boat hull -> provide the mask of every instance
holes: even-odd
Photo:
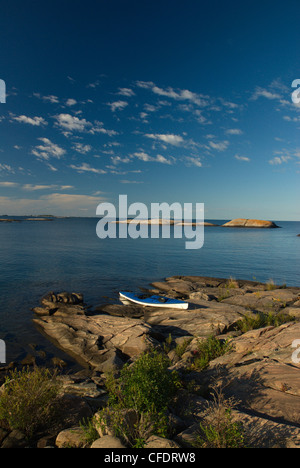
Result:
[[[188,309],[188,303],[175,299],[164,297],[154,295],[145,299],[142,299],[132,293],[126,292],[119,292],[120,299],[124,304],[128,304],[133,303],[143,306],[154,307],[165,308]]]

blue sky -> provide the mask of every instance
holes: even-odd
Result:
[[[1,6],[0,57],[0,79],[5,81],[7,89],[6,104],[0,103],[0,215],[41,214],[95,216],[97,206],[102,200],[117,204],[119,194],[127,194],[129,202],[205,203],[205,219],[231,219],[237,217],[277,220],[299,220],[300,128],[300,109],[291,101],[292,81],[299,78],[300,8],[297,1],[182,1],[62,0],[26,1],[12,0]]]

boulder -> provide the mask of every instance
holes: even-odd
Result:
[[[73,428],[66,429],[60,432],[57,437],[55,443],[56,447],[61,448],[84,448],[86,444],[85,435],[85,433],[82,427],[71,427]]]
[[[144,316],[144,307],[136,305],[132,305],[112,304],[108,304],[106,305],[101,306],[94,308],[95,312],[109,314],[107,315],[123,317],[139,318],[143,318]]]
[[[4,439],[2,443],[1,448],[25,448],[28,444],[28,442],[24,434],[18,430],[14,430],[8,434]]]
[[[153,435],[146,441],[145,448],[148,449],[152,448],[159,449],[172,449],[181,448],[179,444],[172,440]]]
[[[78,304],[82,304],[83,302],[83,295],[79,293],[74,293],[64,292],[58,293],[50,292],[42,298],[41,302],[43,305],[47,305],[49,303],[53,303]]]
[[[119,449],[126,448],[126,447],[122,442],[121,440],[113,436],[107,435],[105,436],[100,438],[93,442],[93,443],[90,448],[114,448]]]
[[[84,398],[71,394],[63,394],[60,398],[58,402],[59,409],[59,413],[56,421],[55,422],[55,427],[60,431],[66,428],[77,426],[84,420],[90,419],[93,415],[92,411],[90,406]]]

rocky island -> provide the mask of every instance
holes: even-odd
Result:
[[[233,227],[254,228],[278,228],[280,227],[273,222],[264,220],[248,219],[241,218],[237,218],[230,221],[224,224],[223,223],[223,227]]]
[[[93,308],[86,305],[81,293],[48,293],[34,310],[34,322],[41,332],[83,366],[83,371],[73,375],[66,374],[60,377],[70,407],[62,425],[56,428],[48,445],[57,446],[126,448],[129,442],[119,437],[107,419],[105,424],[94,423],[101,420],[109,402],[106,384],[107,375],[112,371],[117,376],[127,365],[134,366],[143,355],[157,350],[169,359],[168,372],[179,375],[180,386],[175,401],[168,408],[168,416],[172,429],[167,438],[150,432],[143,443],[145,448],[193,448],[198,439],[200,425],[210,421],[214,401],[211,397],[211,389],[216,387],[222,390],[222,401],[237,400],[230,413],[234,423],[242,426],[248,444],[252,447],[300,447],[300,361],[295,343],[300,336],[300,288],[275,285],[271,280],[268,284],[251,281],[193,276],[174,276],[153,283],[147,292],[162,294],[190,302],[188,310],[169,309],[124,305],[118,302],[106,304]],[[92,418],[97,434],[93,443],[82,444],[83,429],[80,425],[83,416]],[[203,366],[200,349],[209,340],[215,340],[218,348],[226,344],[226,351],[212,356]],[[141,420],[135,409],[123,410],[122,420],[129,424]],[[6,434],[1,445],[8,446],[12,433]],[[21,435],[18,444],[25,444]]]
[[[170,219],[138,219],[132,218],[134,219],[127,219],[123,220],[111,221],[112,223],[123,224],[129,224],[154,225],[177,225],[186,226],[184,225],[193,226],[201,225],[206,226],[219,226],[216,224],[212,223],[204,221],[205,222],[193,222],[181,221]]]
[[[0,222],[8,223],[15,222],[20,222],[21,220],[10,218],[0,218]]]

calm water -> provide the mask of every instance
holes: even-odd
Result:
[[[136,290],[140,287],[148,287],[150,282],[174,275],[201,275],[262,281],[272,279],[277,283],[300,287],[300,237],[300,222],[276,222],[283,229],[240,229],[216,227],[206,227],[204,247],[198,250],[185,250],[185,239],[146,239],[110,239],[100,240],[96,235],[97,218],[69,218],[43,222],[0,223],[0,257],[1,261],[0,280],[1,305],[0,310],[0,338],[5,340],[7,347],[7,361],[20,358],[30,351],[29,345],[33,343],[45,349],[47,353],[59,354],[51,344],[41,336],[32,323],[32,307],[39,305],[40,298],[49,291],[67,291],[82,292],[87,303],[94,305],[118,300],[118,291],[124,289]],[[220,220],[213,223],[221,224],[229,220]]]

